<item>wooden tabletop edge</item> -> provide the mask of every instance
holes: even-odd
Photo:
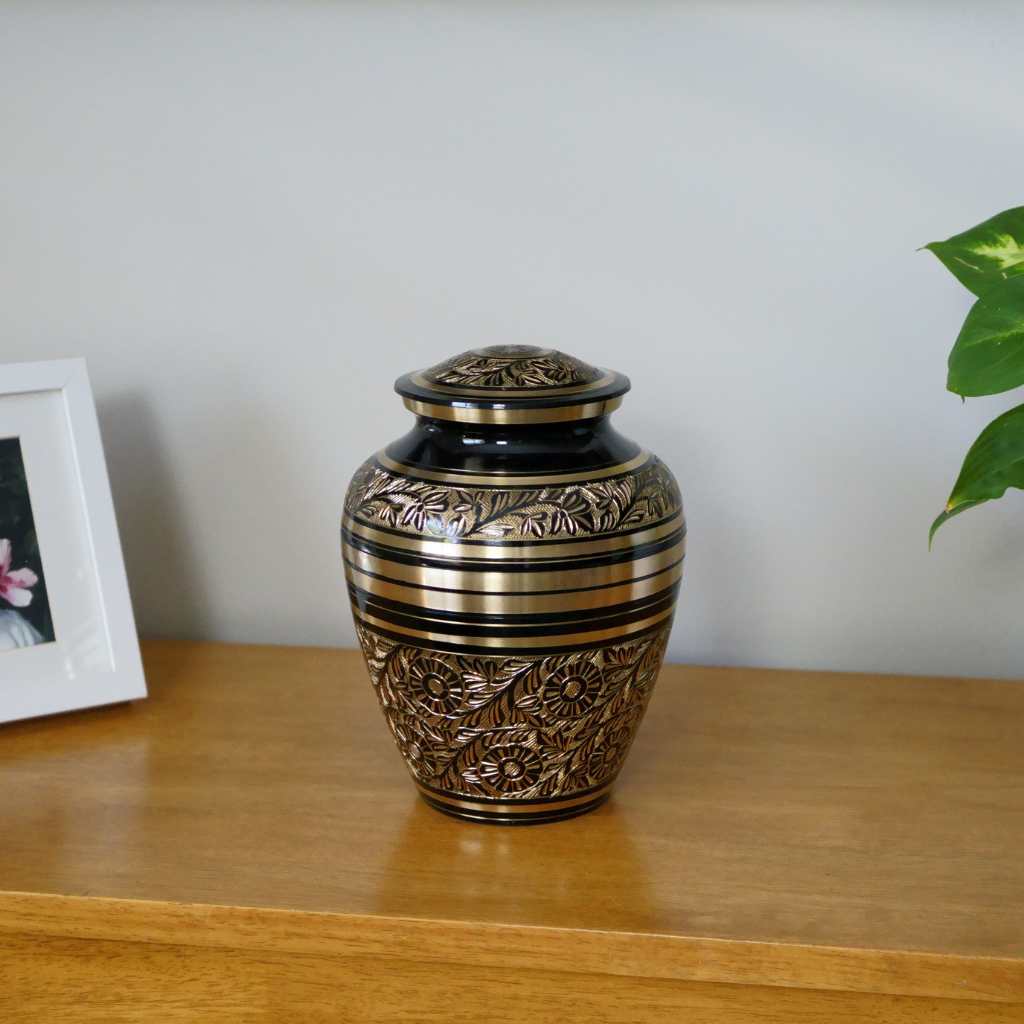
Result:
[[[0,934],[150,943],[343,957],[369,957],[434,963],[457,962],[470,965],[748,985],[1018,1003],[1024,1003],[1024,959],[885,949],[865,949],[648,933],[632,933],[494,923],[417,919],[270,908],[255,908],[56,894],[0,892]]]

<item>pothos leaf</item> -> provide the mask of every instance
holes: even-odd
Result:
[[[1024,405],[1020,405],[999,416],[983,430],[968,452],[945,509],[933,523],[929,536],[929,547],[936,531],[945,521],[965,510],[988,500],[1001,498],[1008,487],[1024,489]]]
[[[1024,275],[1000,280],[971,308],[949,356],[947,389],[964,397],[988,395],[1004,392],[1024,384]]]
[[[931,243],[923,247],[933,252],[964,286],[980,297],[999,281],[1024,273],[1024,207],[1017,207],[1003,212],[971,228],[944,241]]]

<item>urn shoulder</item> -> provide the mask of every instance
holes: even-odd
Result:
[[[411,432],[366,461],[355,474],[346,497],[346,512],[355,518],[404,533],[467,539],[550,540],[630,529],[660,520],[681,510],[681,498],[675,480],[662,461],[614,430],[609,417],[631,385],[625,375],[597,368],[558,351],[527,346],[496,346],[467,351],[435,366],[400,377],[394,387],[418,418]]]

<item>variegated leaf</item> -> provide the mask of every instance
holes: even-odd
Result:
[[[942,242],[933,242],[924,247],[934,253],[965,287],[978,296],[983,296],[999,281],[1024,273],[1024,207],[1010,209]]]

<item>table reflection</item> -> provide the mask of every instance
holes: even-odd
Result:
[[[624,913],[638,931],[655,927],[656,913],[646,876],[614,799],[588,815],[570,821],[527,827],[511,827],[475,824],[449,818],[418,801],[411,809],[384,872],[374,912],[402,916],[491,921],[565,927],[602,928],[613,918],[622,929]]]

